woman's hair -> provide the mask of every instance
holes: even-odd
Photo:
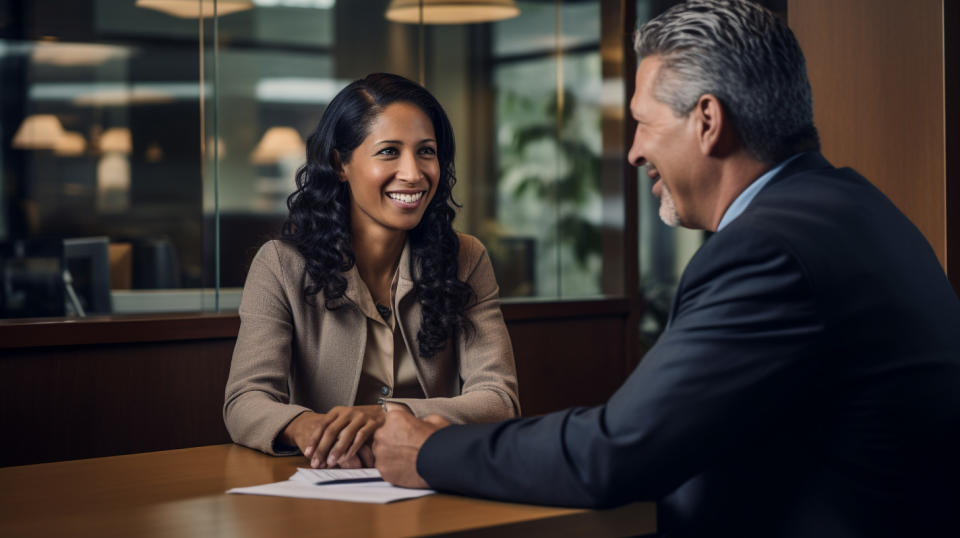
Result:
[[[341,165],[350,162],[353,152],[368,135],[372,123],[389,104],[400,102],[415,105],[430,118],[435,132],[440,173],[435,194],[418,225],[408,233],[411,250],[411,272],[415,277],[415,291],[421,306],[422,322],[417,337],[420,355],[428,358],[443,349],[448,339],[471,326],[464,313],[474,291],[457,277],[459,241],[452,227],[456,203],[453,199],[455,142],[452,127],[440,104],[425,88],[403,77],[391,74],[377,73],[351,83],[336,95],[326,108],[316,129],[307,141],[307,162],[296,173],[297,190],[287,198],[289,215],[283,226],[281,238],[295,246],[306,261],[306,270],[312,282],[304,288],[304,298],[310,302],[322,291],[326,309],[335,309],[342,304],[347,282],[343,274],[355,265],[351,239],[349,182],[339,180]]]

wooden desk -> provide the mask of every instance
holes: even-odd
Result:
[[[374,537],[455,534],[462,536],[529,536],[533,533],[555,536],[619,536],[644,534],[655,532],[655,504],[638,503],[612,510],[596,511],[502,503],[448,495],[435,495],[386,505],[225,494],[226,489],[286,480],[304,461],[302,457],[272,457],[230,444],[111,457],[0,468],[0,536],[97,536],[257,537],[354,536]]]

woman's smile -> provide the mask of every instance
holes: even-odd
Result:
[[[425,189],[420,191],[391,191],[386,193],[386,196],[398,207],[402,209],[416,209],[421,203],[424,196],[427,192]]]

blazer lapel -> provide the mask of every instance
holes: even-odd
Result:
[[[441,386],[443,380],[449,377],[437,370],[444,365],[448,365],[451,361],[443,360],[438,356],[428,359],[421,357],[417,343],[417,333],[421,324],[422,308],[416,296],[413,292],[416,278],[420,276],[420,269],[414,261],[412,254],[412,249],[408,240],[402,253],[398,268],[399,273],[394,307],[394,311],[398,313],[397,320],[401,335],[413,359],[416,366],[418,380],[426,398],[449,395],[448,391]],[[427,380],[435,380],[432,384]]]
[[[337,302],[336,308],[325,313],[321,330],[319,355],[325,390],[319,391],[324,394],[320,402],[325,410],[337,405],[352,405],[356,398],[367,338],[367,319],[356,304],[359,288],[358,284],[359,276],[355,266],[343,274],[347,280],[347,289],[342,299]],[[317,308],[325,308],[321,303]]]

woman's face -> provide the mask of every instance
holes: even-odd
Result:
[[[413,104],[398,102],[387,106],[372,123],[368,136],[353,152],[350,161],[342,166],[341,180],[349,182],[351,195],[351,217],[353,226],[376,226],[395,231],[408,231],[417,226],[434,195],[440,174],[437,146],[432,122],[422,110]]]

